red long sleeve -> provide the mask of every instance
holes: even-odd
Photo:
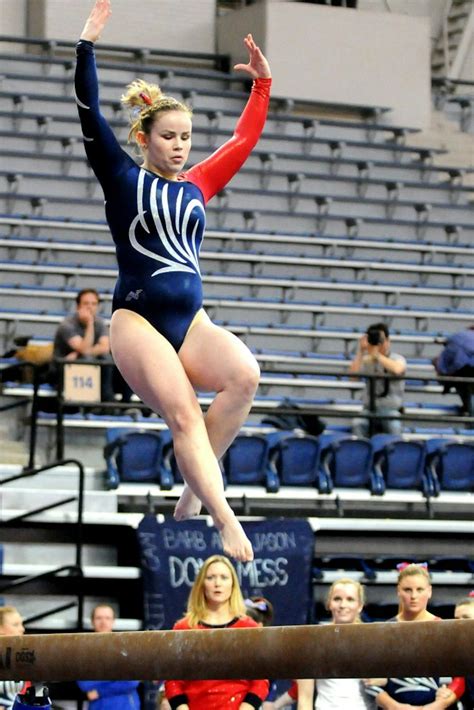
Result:
[[[465,691],[465,679],[462,677],[453,677],[452,681],[446,686],[455,694],[457,699],[461,698]]]
[[[288,695],[295,701],[297,700],[298,696],[298,686],[296,681],[292,681],[292,683],[289,689],[288,690]]]
[[[180,696],[187,699],[181,702],[187,702],[191,710],[217,710],[238,708],[248,695],[257,697],[263,702],[268,695],[269,687],[269,680],[256,680],[235,679],[231,680],[170,680],[165,682],[165,695],[172,704],[173,698]],[[229,628],[245,628],[259,626],[247,616],[236,620]],[[174,630],[189,630],[190,626],[185,618],[175,623]],[[197,629],[205,631],[208,627],[198,625]]]
[[[249,99],[237,123],[233,136],[210,156],[181,175],[180,179],[188,180],[198,186],[201,190],[206,203],[227,184],[238,171],[248,157],[255,146],[262,132],[267,115],[270,95],[271,79],[261,78],[254,81]]]

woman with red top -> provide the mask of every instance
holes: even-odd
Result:
[[[253,560],[252,546],[226,499],[218,461],[238,433],[249,412],[259,381],[259,366],[247,347],[234,335],[212,323],[204,310],[199,255],[205,224],[205,204],[229,182],[249,156],[263,130],[269,103],[271,76],[269,64],[249,33],[244,39],[249,63],[234,66],[254,79],[250,96],[231,138],[206,159],[185,171],[184,167],[190,153],[192,132],[191,109],[173,97],[163,95],[158,85],[135,79],[128,87],[121,101],[131,112],[130,138],[143,157],[140,166],[121,148],[100,110],[94,48],[111,14],[111,0],[96,0],[78,43],[75,81],[76,97],[87,158],[104,191],[106,217],[115,244],[119,274],[114,293],[110,331],[110,342],[114,361],[129,386],[152,410],[161,414],[172,432],[176,459],[186,485],[175,509],[175,518],[182,521],[198,514],[204,504],[221,536],[224,552],[239,560]],[[204,418],[195,391],[217,393]],[[135,3],[130,3],[130,13],[136,13]]]
[[[380,681],[380,679],[367,681],[367,691],[376,698],[377,705],[386,710],[408,710],[421,707],[431,710],[443,710],[451,706],[456,706],[458,699],[463,695],[465,687],[464,678],[414,677],[412,678],[390,678]],[[390,621],[401,622],[424,621],[429,622],[442,620],[428,611],[427,606],[432,595],[431,579],[426,564],[401,563],[398,567],[399,572],[397,590],[399,601],[399,613]]]
[[[215,555],[206,560],[200,570],[190,593],[186,616],[176,623],[174,627],[176,630],[256,627],[260,625],[246,615],[246,609],[235,570],[231,563],[226,557]],[[172,710],[246,710],[258,709],[268,694],[269,684],[268,680],[237,680],[190,680],[186,681],[172,680],[165,682],[165,692]]]

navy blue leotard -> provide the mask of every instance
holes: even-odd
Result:
[[[76,96],[87,157],[104,191],[106,218],[115,243],[119,274],[114,293],[112,311],[123,308],[139,313],[178,350],[194,317],[201,307],[203,301],[199,254],[205,226],[205,203],[226,185],[247,158],[263,130],[268,107],[271,79],[257,79],[254,83],[249,99],[231,139],[206,159],[178,177],[175,181],[163,178],[142,168],[121,148],[107,122],[100,112],[98,85],[93,44],[82,39],[77,46],[77,60],[75,80]]]

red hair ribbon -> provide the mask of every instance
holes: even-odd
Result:
[[[409,566],[412,565],[423,568],[427,570],[428,570],[428,563],[426,562],[419,563],[407,562],[402,562],[396,565],[396,569],[400,572],[402,571]]]
[[[153,103],[151,99],[148,95],[143,92],[140,92],[139,95],[146,104],[151,105]]]

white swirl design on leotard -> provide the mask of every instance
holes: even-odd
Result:
[[[139,223],[148,235],[150,230],[146,222],[144,204],[145,171],[141,168],[137,184],[137,207],[138,211],[129,228],[129,239],[133,248],[148,257],[165,265],[152,272],[152,276],[174,271],[180,271],[200,274],[198,251],[196,243],[196,235],[201,218],[196,216],[190,236],[188,232],[189,223],[194,208],[198,208],[204,216],[203,205],[196,199],[190,201],[183,212],[182,206],[184,187],[179,188],[176,200],[174,225],[171,217],[169,190],[169,184],[165,183],[162,190],[161,202],[163,213],[163,221],[160,216],[158,208],[157,197],[159,178],[154,179],[150,188],[150,205],[151,215],[159,238],[169,257],[162,256],[148,249],[137,241],[136,228]]]

